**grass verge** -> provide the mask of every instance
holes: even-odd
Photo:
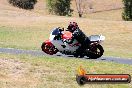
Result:
[[[92,73],[98,74],[96,73],[103,74],[128,74],[132,75],[132,66],[130,65],[120,64],[109,62],[103,62],[91,60],[77,59],[73,59],[54,57],[45,57],[47,56],[41,57],[35,57],[28,55],[16,55],[4,54],[0,54],[0,85],[2,88],[6,87],[15,88],[80,88],[80,86],[76,83],[75,76],[77,72],[77,68],[81,65],[86,69],[87,73],[89,73],[94,74]],[[132,87],[132,83],[128,84],[92,84],[84,85],[83,88],[88,88],[86,87],[93,88],[130,88]]]

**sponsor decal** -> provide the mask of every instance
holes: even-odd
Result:
[[[76,80],[79,85],[82,85],[92,83],[130,83],[131,81],[131,76],[128,74],[87,74],[85,70],[80,66],[78,70],[78,74],[76,76]]]

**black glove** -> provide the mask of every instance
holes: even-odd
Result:
[[[58,28],[60,32],[64,31],[64,28],[62,28],[58,27]]]

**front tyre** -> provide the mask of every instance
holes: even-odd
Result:
[[[57,47],[56,49],[55,46],[52,44],[48,44],[44,42],[45,43],[42,43],[41,49],[43,49],[41,50],[47,54],[52,55],[57,53],[58,51]]]
[[[88,52],[88,55],[87,56],[92,59],[96,59],[101,57],[103,55],[104,51],[103,47],[101,45],[97,44],[98,45],[94,45],[90,46],[90,48]]]

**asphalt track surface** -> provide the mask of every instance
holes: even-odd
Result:
[[[60,53],[58,53],[54,55],[48,55],[43,52],[40,50],[24,50],[20,49],[6,48],[0,48],[0,53],[16,54],[26,54],[34,56],[45,56],[56,57],[54,56],[58,57],[62,57],[69,58],[73,59],[73,56],[71,55],[64,55]],[[114,62],[122,64],[127,64],[132,65],[132,59],[128,59],[116,57],[105,57],[101,56],[103,57],[96,59],[90,59],[86,57],[82,58],[79,59],[89,60],[104,61],[110,62]]]

